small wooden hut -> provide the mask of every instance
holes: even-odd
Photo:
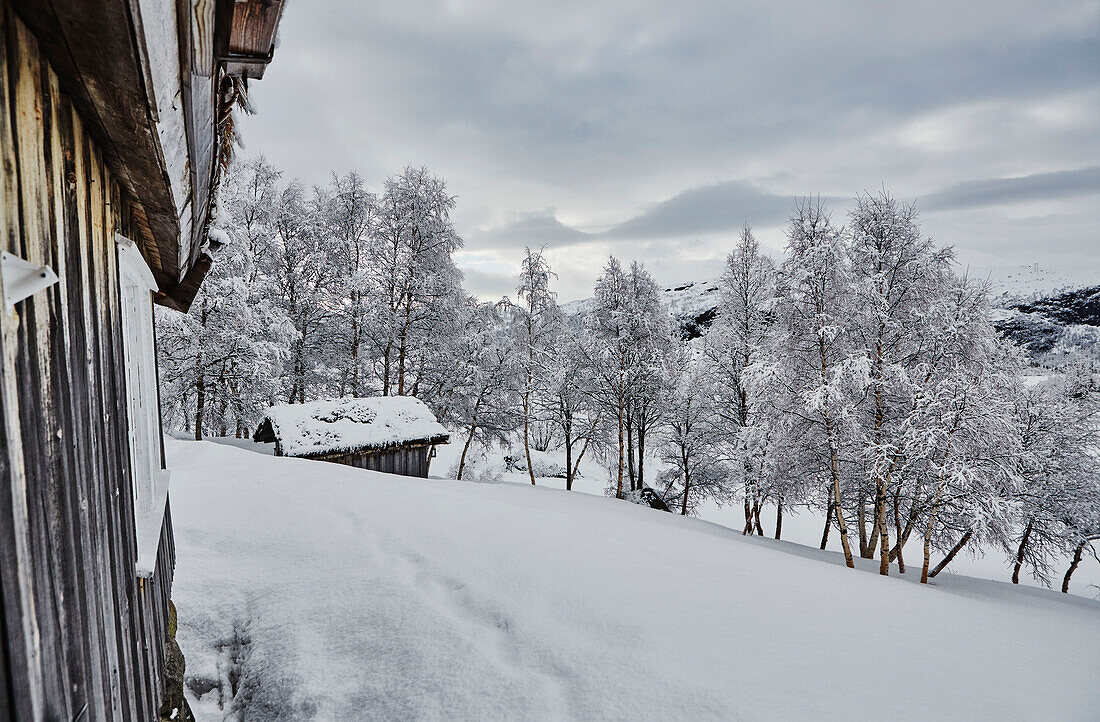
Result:
[[[275,443],[275,455],[321,460],[389,473],[426,478],[435,445],[449,442],[449,434],[423,402],[407,395],[368,398],[332,399],[271,407],[254,435],[256,442]]]

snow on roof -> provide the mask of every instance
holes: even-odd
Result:
[[[448,436],[448,431],[438,422],[429,408],[418,399],[406,395],[366,398],[326,399],[300,404],[277,405],[269,408],[266,417],[281,445],[282,453],[288,456],[302,456],[391,446]]]

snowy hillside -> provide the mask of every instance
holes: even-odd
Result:
[[[1004,306],[1045,297],[1057,296],[1062,293],[1100,283],[1100,264],[1091,265],[1085,264],[1073,267],[1054,268],[1034,264],[1026,266],[970,267],[963,269],[970,277],[989,281],[996,304]]]
[[[1056,270],[1036,265],[972,268],[958,270],[978,279],[989,280],[993,305],[997,307],[995,322],[998,329],[1016,342],[1035,358],[1057,364],[1060,358],[1077,351],[1100,349],[1100,266]],[[683,338],[692,339],[703,335],[717,316],[719,293],[717,279],[686,282],[663,290],[662,301],[679,326]],[[591,309],[592,298],[562,304],[562,310],[571,315],[585,314]]]
[[[891,719],[1089,719],[1100,706],[1100,602],[955,575],[940,575],[931,587],[841,567],[837,555],[783,542],[743,536],[724,527],[595,496],[530,486],[406,478],[304,460],[271,457],[223,444],[167,440],[178,557],[175,592],[190,698],[199,719],[421,719],[820,719],[888,714]]]
[[[664,289],[661,296],[663,305],[678,322],[682,332],[686,338],[697,338],[714,321],[719,300],[718,282],[715,278],[688,282]],[[594,300],[589,298],[561,304],[561,308],[567,315],[580,315],[589,313]]]

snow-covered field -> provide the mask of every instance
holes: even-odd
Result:
[[[996,581],[1010,581],[1012,570],[1006,555],[995,552],[975,555],[968,553],[972,549],[960,553],[942,574],[959,574]],[[788,509],[784,513],[782,539],[815,548],[819,546],[825,520],[818,512],[802,508]],[[495,481],[529,484],[527,471],[509,471],[504,464],[505,451],[495,448],[487,452],[474,446],[467,463],[476,472],[485,473]],[[582,476],[574,480],[573,491],[603,496],[609,484],[608,473],[590,454],[584,457],[580,469]],[[1100,563],[1087,555],[1072,578],[1071,592],[1100,602]],[[708,499],[697,512],[700,519],[741,531],[744,523],[743,508],[738,504],[721,506]],[[461,449],[458,443],[437,447],[438,457],[432,462],[431,473],[432,477],[446,477],[455,466]],[[919,568],[922,552],[922,538],[915,534],[904,548],[904,558]],[[762,524],[767,535],[773,535],[775,528],[775,507],[767,504],[761,512]],[[1068,554],[1054,563],[1055,581],[1059,584],[1070,560]],[[538,478],[538,485],[564,490],[565,480],[561,478]],[[1040,582],[1023,571],[1019,583],[1030,586],[1043,587]],[[840,552],[839,536],[834,529],[829,538],[829,549]],[[653,478],[660,469],[655,468],[655,460],[649,459],[646,478]],[[559,450],[541,455],[562,462],[565,453]],[[1025,384],[1034,385],[1048,376],[1032,376],[1025,379]],[[508,453],[517,456],[522,456],[522,447],[518,445]],[[940,555],[935,553],[932,564],[938,562]],[[220,443],[232,443],[231,439]]]
[[[721,526],[586,494],[520,484],[488,484],[399,477],[312,461],[270,457],[245,444],[167,441],[178,558],[174,591],[192,704],[200,719],[768,719],[885,716],[894,719],[1095,719],[1100,706],[1100,602],[955,575],[941,575],[931,587],[841,567],[837,555],[788,542],[746,537]]]

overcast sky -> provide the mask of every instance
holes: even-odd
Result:
[[[406,165],[425,165],[446,179],[458,203],[454,219],[467,244],[458,259],[470,291],[489,299],[509,292],[524,244],[548,246],[562,301],[587,296],[608,254],[643,260],[663,284],[715,276],[740,226],[750,223],[773,256],[782,253],[784,223],[797,196],[821,195],[842,221],[854,193],[883,188],[918,205],[926,232],[955,247],[962,262],[978,267],[1039,263],[1053,268],[1100,264],[1100,2],[977,0],[941,2],[829,1],[778,2],[604,0],[395,2],[289,0],[274,61],[251,94],[259,114],[242,123],[247,155],[262,153],[288,175],[323,184],[331,171],[358,170],[372,188]]]

